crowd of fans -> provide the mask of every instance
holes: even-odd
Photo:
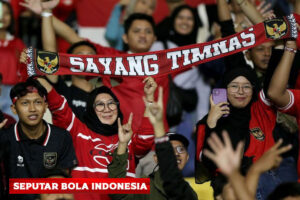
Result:
[[[1,83],[0,112],[0,199],[154,199],[204,199],[196,186],[187,183],[187,177],[193,177],[197,185],[209,182],[213,190],[208,199],[239,200],[258,199],[274,200],[300,199],[300,150],[299,146],[300,100],[300,78],[299,74],[300,58],[296,41],[290,39],[267,42],[242,52],[204,63],[183,71],[160,77],[111,77],[107,76],[91,77],[80,75],[63,76],[57,75],[48,75],[37,77],[28,77],[26,71],[28,46],[51,52],[59,52],[77,55],[93,55],[112,56],[163,50],[214,40],[229,36],[261,22],[293,13],[300,13],[300,0],[119,0],[106,1],[102,0],[0,0],[0,79]],[[8,187],[9,178],[39,178],[44,177],[101,178],[150,177],[150,194],[118,194],[102,195],[95,193],[10,195]],[[215,95],[225,95],[220,103]]]

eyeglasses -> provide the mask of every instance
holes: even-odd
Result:
[[[240,89],[241,87],[243,91],[245,93],[250,93],[252,91],[253,87],[252,85],[248,84],[244,85],[232,84],[231,85],[227,85],[229,86],[227,87],[229,91],[229,92],[233,93],[237,93]]]
[[[186,152],[186,150],[184,146],[176,146],[174,149],[174,151],[180,154],[182,154]]]
[[[94,109],[96,109],[96,111],[101,112],[103,112],[105,109],[106,106],[109,110],[113,111],[117,109],[119,102],[111,101],[107,102],[106,104],[103,102],[96,102],[94,105]]]

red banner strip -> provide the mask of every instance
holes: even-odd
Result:
[[[195,44],[167,50],[135,54],[113,55],[74,55],[59,53],[54,53],[32,49],[28,53],[30,61],[27,67],[28,76],[53,74],[56,75],[77,75],[100,76],[109,76],[113,77],[124,76],[138,77],[155,76],[162,76],[184,70],[193,66],[230,55],[256,46],[268,41],[291,38],[296,39],[298,37],[296,25],[296,21],[300,23],[300,16],[296,14],[287,16],[287,17],[268,20],[253,26],[239,33],[214,41],[199,44]]]
[[[15,179],[9,179],[9,194],[30,194],[53,193],[87,193],[94,192],[92,193],[111,194],[134,194],[150,194],[150,178],[23,178]]]

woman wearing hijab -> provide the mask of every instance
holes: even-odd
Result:
[[[197,125],[197,159],[200,163],[197,168],[198,171],[197,176],[199,182],[203,182],[217,175],[216,170],[216,166],[202,154],[202,149],[210,149],[208,143],[210,143],[209,136],[214,132],[220,137],[223,130],[228,132],[234,148],[236,148],[239,141],[244,141],[245,144],[242,165],[242,171],[247,170],[250,165],[261,157],[265,151],[269,149],[275,144],[274,131],[276,123],[276,110],[266,98],[264,90],[257,91],[260,86],[254,70],[248,66],[238,65],[240,66],[227,71],[224,75],[221,87],[226,89],[228,102],[222,102],[216,105],[213,101],[211,96],[210,101],[211,107],[207,116],[202,119]],[[260,178],[256,195],[256,199],[264,199],[275,189],[278,184],[291,181],[296,181],[296,167],[288,158],[282,162],[278,169],[262,174]]]
[[[157,30],[158,41],[152,46],[151,51],[173,48],[180,46],[183,46],[197,43],[197,38],[198,30],[202,24],[196,9],[192,8],[187,5],[183,5],[176,8],[173,12],[171,16],[168,24],[160,29]]]
[[[104,86],[94,89],[90,94],[87,103],[87,109],[83,116],[83,123],[76,117],[67,103],[65,98],[59,95],[51,85],[44,78],[37,78],[46,89],[48,93],[47,97],[49,108],[52,113],[53,119],[53,123],[59,127],[68,130],[72,136],[73,142],[78,160],[78,166],[72,170],[72,178],[108,178],[107,166],[112,160],[113,154],[118,145],[118,133],[128,133],[132,132],[131,125],[133,117],[131,113],[128,123],[122,126],[123,116],[120,109],[120,102],[114,93],[108,88]],[[135,156],[139,157],[145,155],[151,149],[153,142],[153,130],[148,118],[144,117],[138,133],[142,131],[143,135],[138,134],[134,134],[128,148],[129,158],[128,156],[127,177],[135,177]],[[75,193],[75,199],[111,199],[106,195],[101,195],[94,193]],[[145,95],[153,95],[157,85],[152,77],[145,80]]]
[[[213,101],[211,96],[210,99],[211,108],[207,116],[202,119],[197,125],[197,160],[200,160],[205,167],[210,170],[210,177],[215,171],[216,167],[206,157],[201,155],[201,153],[204,148],[208,148],[207,139],[211,134],[213,132],[220,136],[223,130],[226,130],[229,134],[233,146],[236,147],[239,141],[244,141],[245,143],[244,157],[249,159],[243,160],[245,161],[254,162],[268,149],[274,144],[272,132],[276,122],[276,112],[265,97],[263,90],[259,91],[257,90],[258,84],[255,72],[247,66],[243,67],[241,66],[227,71],[224,75],[221,87],[226,89],[228,102],[222,102],[216,105]],[[206,179],[209,177],[201,177]],[[198,180],[202,182],[206,180]]]

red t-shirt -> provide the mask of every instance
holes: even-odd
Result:
[[[298,126],[299,128],[300,126],[300,90],[288,90],[288,91],[290,95],[290,102],[285,107],[281,108],[279,108],[279,110],[287,114],[289,114],[296,117]],[[298,174],[298,182],[300,182],[300,149],[299,147],[298,158],[297,168]],[[299,145],[300,143],[300,137],[299,139]]]
[[[21,81],[21,74],[20,70],[21,64],[20,66],[19,60],[20,54],[25,47],[25,45],[22,41],[22,40],[13,36],[9,35],[7,40],[0,40],[0,74],[1,72],[3,78],[2,83],[8,85],[14,85],[20,81]]]

